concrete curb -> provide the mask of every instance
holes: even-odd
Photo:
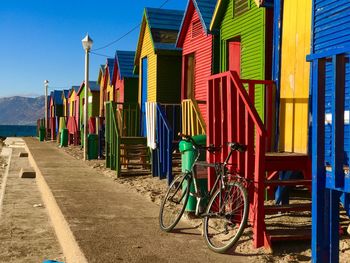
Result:
[[[78,244],[70,228],[68,223],[65,218],[57,203],[55,198],[52,193],[45,179],[35,161],[30,151],[29,147],[25,144],[25,148],[28,153],[28,158],[30,163],[34,169],[36,173],[36,181],[44,203],[47,209],[50,219],[52,222],[56,235],[61,246],[65,257],[67,262],[76,263],[86,263],[88,262],[84,254]]]
[[[2,180],[0,192],[0,220],[2,216],[2,214],[3,202],[5,194],[6,187],[10,164],[11,164],[12,150],[11,148],[8,148],[9,152],[7,165],[6,168],[3,179]]]

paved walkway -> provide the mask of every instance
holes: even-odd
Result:
[[[27,157],[19,157],[19,153],[25,152],[23,139],[15,138],[5,140],[9,145],[3,148],[1,153],[2,157],[9,160],[1,185],[0,196],[0,262],[26,263],[31,262],[35,263],[42,262],[46,259],[55,259],[60,261],[64,261],[64,259],[60,245],[57,240],[46,210],[42,203],[41,195],[34,179],[25,179],[19,178],[19,173],[22,168],[28,170],[32,170]]]
[[[65,219],[68,226],[83,255],[79,255],[81,261],[96,262],[223,262],[246,262],[247,258],[229,255],[222,255],[211,252],[205,245],[203,238],[197,230],[192,230],[186,225],[182,225],[183,230],[179,233],[165,233],[159,230],[158,217],[159,207],[141,196],[130,191],[124,186],[113,182],[111,178],[106,177],[101,173],[89,167],[82,161],[75,159],[51,143],[41,143],[36,139],[26,137],[25,141],[35,162],[34,166],[40,171],[38,175],[42,177],[50,190],[56,202]],[[73,262],[74,254],[78,255],[79,251],[70,251],[65,244],[61,244],[68,261]],[[61,241],[66,239],[60,237],[60,228],[56,229],[56,233]],[[66,237],[71,233],[64,233]]]

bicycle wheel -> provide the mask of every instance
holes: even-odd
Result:
[[[170,185],[168,189],[166,194],[161,203],[159,218],[159,222],[161,230],[169,232],[176,226],[185,210],[189,196],[191,179],[191,175],[188,173],[182,174],[176,177]]]
[[[220,253],[224,253],[231,248],[232,248],[242,235],[248,219],[248,197],[246,188],[240,182],[234,182],[228,184],[222,191],[218,190],[214,193],[209,202],[204,217],[204,221],[203,225],[204,229],[205,240],[209,248],[214,251]]]

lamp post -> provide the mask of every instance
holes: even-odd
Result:
[[[88,140],[87,141],[88,129],[88,99],[89,79],[89,53],[93,43],[92,39],[90,38],[88,34],[87,34],[83,40],[82,38],[82,44],[85,51],[85,82],[84,103],[84,160],[87,160]]]
[[[45,118],[44,116],[45,124],[45,135],[47,132],[47,123],[48,111],[48,107],[47,103],[48,97],[47,99],[48,95],[48,87],[49,81],[47,80],[44,81],[45,91]]]

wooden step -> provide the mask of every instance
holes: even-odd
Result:
[[[146,137],[121,137],[121,144],[126,144],[130,145],[131,143],[131,145],[140,144],[145,145],[147,144],[147,140]]]
[[[308,155],[306,154],[295,153],[289,152],[269,152],[265,154],[265,170],[268,171],[303,171],[307,170],[307,169],[310,164],[310,160]]]
[[[295,180],[266,180],[265,182],[265,186],[294,186],[301,185],[299,186],[307,185],[311,185],[312,181],[313,180],[302,179],[299,179]]]
[[[150,170],[123,170],[120,172],[120,176],[137,176],[148,175],[150,174]]]
[[[120,157],[123,157],[128,159],[131,158],[143,157],[147,157],[149,156],[148,154],[132,153],[128,153],[126,154],[121,154]]]
[[[139,163],[121,163],[121,165],[134,166],[147,166],[152,164],[148,163],[141,163],[137,162]]]
[[[289,241],[296,240],[311,240],[311,228],[306,228],[302,229],[274,229],[273,231],[269,230],[267,230],[268,235],[271,241],[271,242],[284,241],[291,240]]]
[[[311,211],[311,203],[308,203],[304,204],[298,204],[280,205],[271,205],[265,206],[265,214],[275,214],[279,212],[287,212],[306,211]]]

